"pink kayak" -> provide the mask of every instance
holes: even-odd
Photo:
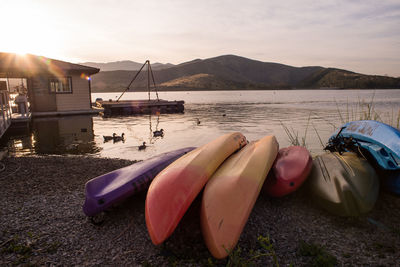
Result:
[[[195,198],[201,191],[208,180],[221,164],[233,153],[247,144],[246,139],[241,133],[236,132],[234,133],[226,134],[188,153],[174,162],[158,174],[154,179],[148,189],[145,206],[145,216],[147,228],[152,242],[156,245],[160,244],[172,234],[183,216]]]

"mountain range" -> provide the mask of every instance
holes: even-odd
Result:
[[[98,68],[102,71],[108,71],[125,70],[136,71],[140,69],[143,65],[143,63],[138,63],[133,61],[127,60],[123,60],[125,61],[120,61],[104,63],[87,62],[81,63],[79,64],[87,66]],[[174,66],[174,65],[169,63],[165,64],[161,63],[152,63],[151,66],[153,70],[158,70],[168,68]]]
[[[207,59],[197,59],[176,65],[156,63],[151,65],[158,90],[253,90],[258,89],[262,90],[273,89],[308,89],[331,88],[349,89],[400,88],[400,78],[355,73],[347,70],[317,66],[297,67],[276,63],[264,62],[233,55],[226,55]],[[92,77],[92,92],[117,92],[124,91],[143,64],[130,61],[117,61],[119,62],[101,63],[86,62],[80,64],[100,68],[100,72]],[[147,90],[147,68],[144,68],[130,87],[130,91],[140,91]]]

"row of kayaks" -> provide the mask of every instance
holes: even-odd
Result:
[[[355,121],[344,125],[330,137],[327,147],[328,152],[317,156],[313,159],[307,149],[296,146],[280,149],[275,136],[266,136],[255,142],[248,142],[242,134],[237,132],[224,135],[198,148],[189,147],[162,154],[149,159],[95,178],[85,183],[86,199],[82,209],[87,216],[94,216],[140,191],[148,189],[145,204],[145,218],[149,235],[153,243],[157,245],[162,243],[172,234],[194,199],[202,192],[200,219],[204,240],[214,258],[225,258],[236,245],[260,192],[273,197],[282,197],[294,191],[303,184],[317,203],[333,214],[344,216],[355,216],[366,213],[372,209],[377,199],[381,181],[390,191],[400,194],[400,130],[375,121]]]

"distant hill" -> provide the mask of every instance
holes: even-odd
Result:
[[[159,87],[165,90],[203,90],[208,87],[211,90],[223,90],[227,88],[234,90],[244,90],[256,86],[248,83],[244,83],[236,82],[224,79],[211,74],[199,73],[201,74],[196,74],[189,76],[185,76],[174,79],[160,84]]]
[[[155,80],[159,90],[235,90],[258,89],[288,89],[301,88],[305,89],[324,88],[400,88],[400,79],[391,77],[359,74],[345,70],[317,66],[295,67],[277,63],[263,62],[233,55],[226,55],[202,60],[198,59],[177,65],[169,65],[165,68],[157,69],[152,64]],[[117,71],[101,71],[92,77],[92,92],[99,92],[124,91],[137,71],[119,70]],[[130,87],[132,91],[146,90],[147,78],[146,71],[142,72]]]
[[[400,79],[391,77],[374,75],[367,75],[356,73],[350,71],[332,68],[327,68],[316,72],[302,81],[299,85],[300,87],[309,88],[333,88],[331,87],[346,89],[354,88],[355,89],[383,89],[400,88]]]
[[[136,71],[140,69],[144,63],[139,63],[132,61],[126,60],[124,61],[120,61],[105,63],[101,63],[89,62],[79,63],[79,64],[92,67],[98,68],[102,71],[112,71],[121,70]],[[156,70],[168,68],[174,66],[174,65],[169,63],[165,64],[159,63],[152,63],[151,65],[153,70]]]

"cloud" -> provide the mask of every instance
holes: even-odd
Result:
[[[294,0],[278,1],[250,0],[246,1],[232,0],[209,0],[197,1],[175,0],[126,0],[52,1],[48,0],[24,1],[15,0],[4,6],[8,12],[18,14],[21,8],[28,7],[22,19],[25,25],[35,25],[36,31],[51,35],[66,56],[91,61],[109,61],[127,59],[141,61],[152,57],[155,61],[178,63],[195,58],[204,58],[226,54],[235,54],[263,61],[274,61],[298,66],[317,65],[342,66],[358,72],[368,72],[372,70],[379,74],[387,73],[400,76],[400,68],[393,62],[400,61],[400,1],[352,0]],[[49,50],[54,46],[54,42],[45,42],[41,45]],[[389,61],[393,69],[389,71],[384,63]]]

